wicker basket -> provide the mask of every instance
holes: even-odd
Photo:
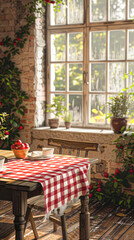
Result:
[[[12,149],[13,152],[16,158],[22,159],[23,157],[23,159],[26,158],[30,148],[26,149],[19,149],[15,150],[17,149]]]

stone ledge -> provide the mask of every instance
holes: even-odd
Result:
[[[32,131],[32,142],[30,146],[30,151],[36,150],[40,150],[44,147],[49,147],[48,144],[48,140],[49,138],[70,140],[74,141],[99,143],[100,144],[100,148],[99,152],[97,152],[91,151],[88,156],[88,157],[92,158],[96,158],[99,159],[99,163],[98,163],[94,166],[92,166],[92,177],[100,179],[104,177],[103,176],[104,172],[108,172],[108,174],[112,173],[116,170],[114,169],[120,167],[120,163],[117,162],[116,157],[116,153],[112,150],[116,147],[113,144],[116,139],[121,135],[117,134],[114,134],[112,130],[91,129],[75,128],[66,129],[65,127],[61,127],[56,129],[50,129],[50,127],[41,127],[37,128],[33,128]],[[58,153],[58,149],[56,147],[55,149],[55,153]],[[81,156],[84,156],[82,152],[81,151]],[[63,154],[67,154],[64,150]],[[112,164],[114,165],[109,165]]]
[[[82,141],[96,142],[102,144],[109,144],[111,145],[119,136],[118,134],[114,134],[112,130],[91,129],[75,128],[66,129],[65,127],[61,127],[56,129],[51,129],[48,127],[41,127],[37,128],[33,128],[32,131],[32,139],[44,140],[50,138],[57,138],[77,140]]]

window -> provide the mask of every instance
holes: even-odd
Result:
[[[107,126],[109,121],[106,117],[108,111],[106,103],[109,99],[110,96],[115,96],[124,88],[130,86],[132,79],[130,78],[123,80],[123,74],[131,72],[134,68],[134,0],[67,0],[65,5],[60,5],[60,11],[54,12],[52,5],[48,11],[48,16],[50,16],[47,25],[47,48],[48,52],[47,59],[47,90],[48,102],[51,102],[54,95],[61,95],[65,97],[67,107],[71,110],[73,117],[73,122],[75,126]]]

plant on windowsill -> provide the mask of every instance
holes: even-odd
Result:
[[[110,112],[107,116],[107,118],[111,118],[110,124],[113,131],[118,134],[122,133],[126,130],[127,124],[127,115],[130,107],[131,99],[131,94],[129,93],[121,93],[114,97],[111,97],[110,100],[112,100],[106,103],[109,105],[109,112]]]
[[[62,96],[55,96],[54,98],[53,96],[52,102],[53,103],[49,105],[48,103],[46,112],[52,113],[54,117],[55,118],[52,118],[48,119],[50,128],[55,128],[59,127],[59,119],[61,115],[62,117],[65,111],[66,111],[65,100]]]
[[[66,129],[69,129],[71,127],[72,117],[72,113],[70,111],[66,111],[65,113],[64,120]]]

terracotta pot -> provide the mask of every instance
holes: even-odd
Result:
[[[119,118],[111,117],[111,122],[110,123],[111,127],[114,132],[115,133],[119,134],[124,132],[126,130],[127,124],[127,118],[125,117]],[[124,129],[121,128],[125,127],[124,128]]]
[[[65,122],[65,125],[66,129],[72,128],[71,127],[71,122]]]
[[[59,126],[59,119],[58,118],[55,118],[47,120],[49,121],[49,124],[50,128],[58,128]]]

